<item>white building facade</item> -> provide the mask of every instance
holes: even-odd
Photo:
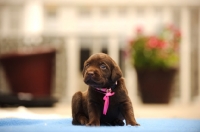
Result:
[[[60,96],[65,101],[70,101],[74,92],[85,89],[81,77],[80,66],[82,62],[81,57],[85,52],[80,52],[86,50],[88,55],[105,50],[123,69],[127,83],[127,87],[131,96],[132,102],[138,102],[137,86],[136,75],[134,69],[130,65],[127,60],[124,60],[121,54],[125,47],[128,39],[135,35],[135,28],[138,26],[142,26],[145,30],[145,34],[153,34],[162,24],[174,24],[181,29],[183,38],[180,47],[180,65],[179,78],[177,84],[179,86],[176,99],[179,103],[200,102],[200,19],[200,0],[183,0],[178,1],[170,0],[166,1],[156,0],[151,0],[147,1],[143,0],[122,0],[109,0],[111,1],[103,0],[35,0],[0,0],[0,34],[2,38],[6,37],[15,36],[22,37],[24,45],[38,45],[42,40],[42,36],[55,37],[62,37],[58,41],[60,47],[60,51],[58,56],[59,60],[58,65],[60,65],[61,70],[56,72],[56,96]],[[6,45],[2,42],[0,42],[2,46]],[[6,50],[0,49],[1,53]],[[26,43],[27,38],[31,39]]]

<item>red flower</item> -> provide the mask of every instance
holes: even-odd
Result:
[[[175,36],[175,37],[179,37],[180,38],[181,37],[181,33],[179,29],[173,25],[169,25],[168,24],[167,29],[173,32]]]
[[[175,37],[181,38],[179,37],[181,37],[181,33],[180,30],[176,29],[175,31],[174,29],[174,33]]]
[[[181,33],[179,29],[173,25],[170,25],[160,28],[159,33],[152,36],[147,36],[143,34],[143,30],[142,28],[138,26],[135,31],[136,35],[134,39],[130,39],[128,42],[128,49],[124,54],[125,57],[130,57],[134,66],[140,68],[149,68],[149,66],[153,68],[163,68],[174,67],[178,65],[178,59],[179,55],[178,51],[179,45],[181,38]]]
[[[143,29],[142,26],[137,26],[136,31],[137,34],[142,34],[143,33]]]
[[[155,36],[151,36],[148,40],[147,42],[147,46],[150,48],[156,48],[161,49],[165,48],[166,44],[165,41],[164,41],[160,39]]]
[[[147,44],[147,46],[150,48],[156,48],[159,42],[158,41],[157,37],[153,36],[152,36],[148,39]]]
[[[170,24],[166,26],[167,29],[173,31],[174,31],[175,27],[174,25]]]
[[[160,39],[157,47],[161,49],[164,49],[166,46],[167,45],[165,41],[161,40]]]

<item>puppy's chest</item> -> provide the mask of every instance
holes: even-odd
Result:
[[[104,115],[103,110],[105,106],[103,108],[103,106],[100,108],[102,112],[101,115],[101,120],[106,121],[112,121],[117,118],[119,119],[123,119],[123,117],[121,113],[121,110],[122,104],[120,100],[115,100],[115,98],[111,98],[110,101],[107,111],[106,115],[105,113]]]
[[[114,94],[110,96],[105,97],[106,95],[106,93],[104,93],[96,92],[96,93],[92,95],[92,97],[93,95],[92,100],[102,106],[104,105],[106,99],[105,99],[106,97],[109,102],[110,107],[111,106],[115,106],[120,104],[126,100],[126,98],[127,98],[125,93],[118,91],[113,91]]]

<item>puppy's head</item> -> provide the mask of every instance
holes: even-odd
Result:
[[[106,87],[108,88],[112,86],[116,81],[122,77],[122,73],[119,67],[111,57],[106,54],[102,53],[98,53],[89,57],[88,60],[85,61],[83,70],[83,74],[84,82],[88,85],[95,88],[101,88]]]

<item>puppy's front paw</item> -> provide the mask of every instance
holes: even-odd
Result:
[[[115,120],[114,120],[112,124],[114,125],[112,126],[124,126],[124,124],[123,120],[117,119]]]
[[[140,124],[136,123],[138,122],[132,121],[130,122],[126,122],[126,125],[136,126],[140,126]]]
[[[100,126],[100,121],[91,121],[87,124],[85,125],[89,126]]]
[[[84,116],[80,116],[79,119],[81,125],[86,125],[88,123],[88,119]]]
[[[141,125],[137,123],[133,123],[135,124],[132,124],[132,126],[139,126]]]

